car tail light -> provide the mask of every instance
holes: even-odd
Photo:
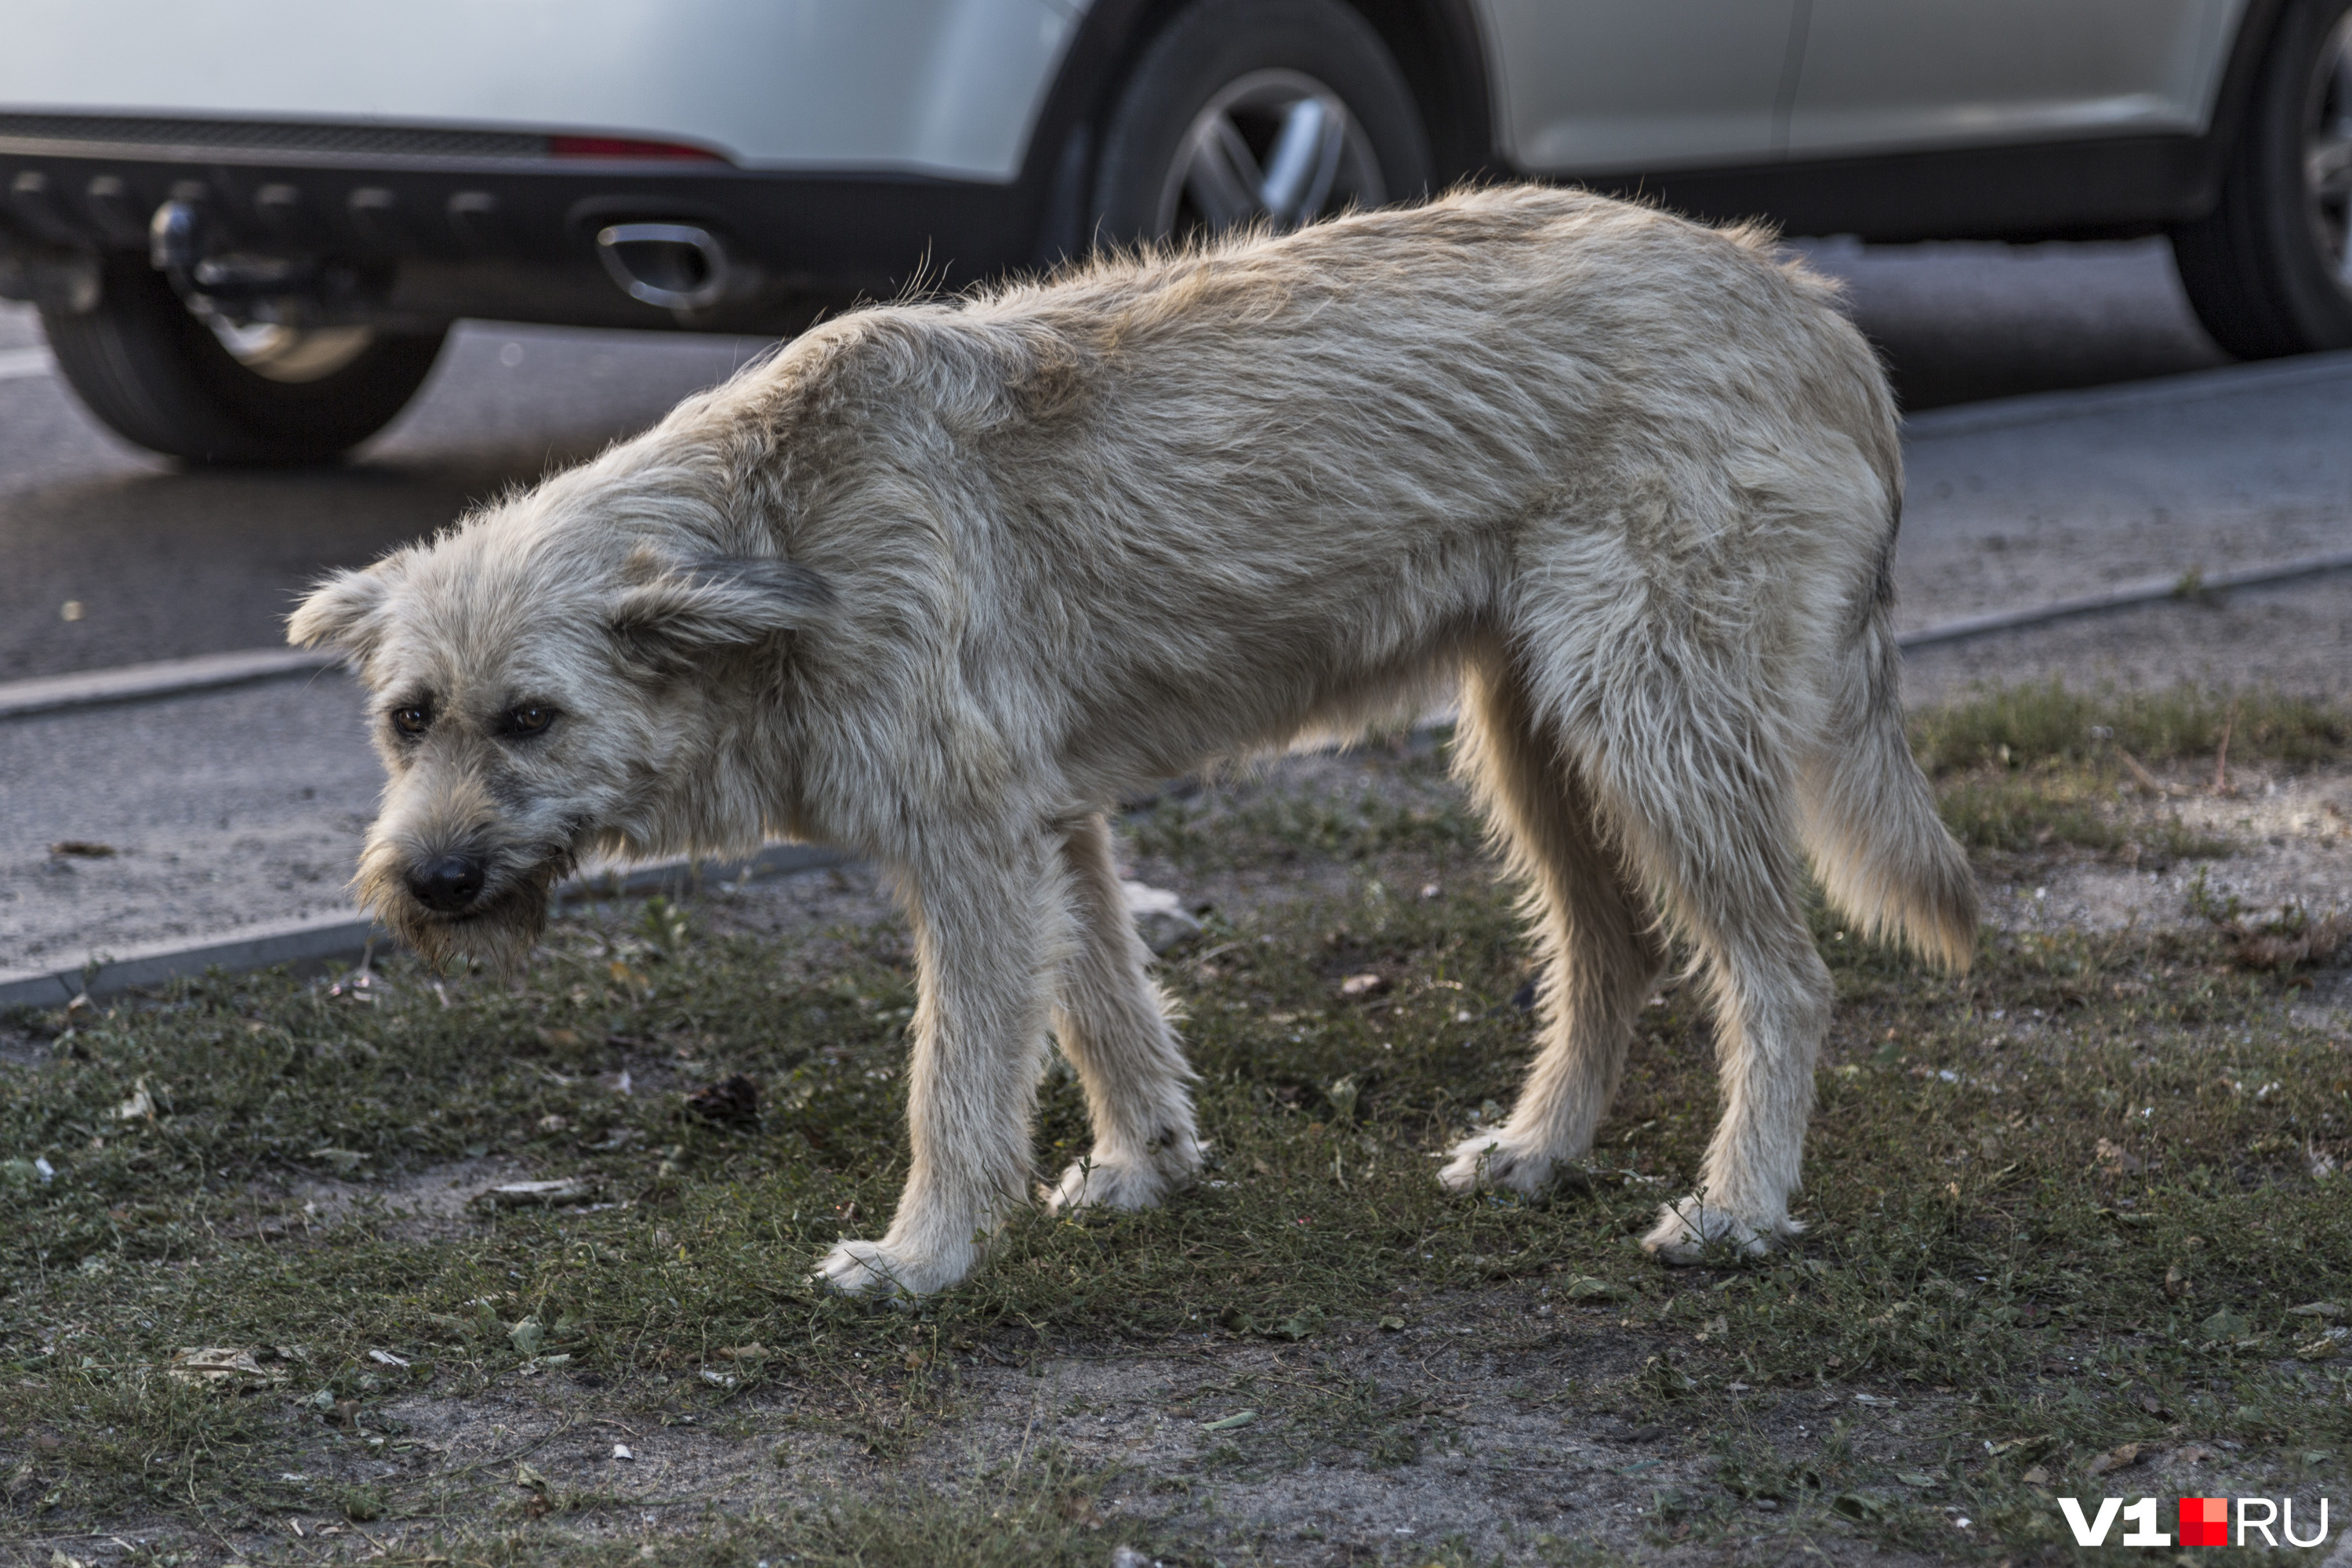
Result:
[[[638,160],[727,163],[722,155],[704,148],[679,143],[602,136],[554,135],[548,138],[548,151],[551,157],[608,160]]]

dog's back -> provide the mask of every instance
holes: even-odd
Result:
[[[804,483],[782,499],[793,552],[842,586],[921,599],[901,624],[956,628],[973,679],[974,695],[1031,693],[1037,670],[1068,672],[1044,713],[1006,706],[991,722],[1061,757],[1092,791],[1354,719],[1423,677],[1442,679],[1467,638],[1519,629],[1527,578],[1577,576],[1606,598],[1588,617],[1601,625],[1634,597],[1706,634],[1775,644],[1783,661],[1821,667],[1883,590],[1900,475],[1893,413],[1876,362],[1822,281],[1770,257],[1766,236],[1722,232],[1581,193],[1512,187],[1194,250],[1118,258],[957,304],[891,307],[839,320],[677,420],[683,426],[742,416],[768,429]]]

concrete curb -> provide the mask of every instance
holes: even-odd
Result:
[[[1906,418],[1901,430],[1906,442],[1936,439],[2122,411],[2198,402],[2215,397],[2285,388],[2352,378],[2352,351],[2339,351],[2182,374],[2139,383],[2021,395],[1927,411]]]
[[[340,663],[341,655],[290,648],[257,648],[0,684],[0,720],[157,698],[317,672]]]
[[[2176,578],[2148,580],[2101,593],[2026,608],[1963,618],[1896,637],[1897,646],[1906,650],[1955,642],[1993,633],[2147,604],[2195,597],[2232,589],[2266,584],[2352,569],[2352,552],[2338,552],[2206,575],[2196,572]]]
[[[219,968],[237,973],[282,965],[307,966],[358,958],[372,944],[388,952],[395,943],[390,932],[373,921],[355,913],[254,928],[202,942],[163,942],[114,953],[92,954],[92,964],[0,973],[0,1009],[61,1005],[85,991],[94,997],[152,985]],[[557,889],[556,907],[591,903],[604,898],[687,891],[709,880],[760,880],[847,864],[849,858],[826,847],[804,845],[772,845],[742,862],[676,861],[572,879]]]
[[[4,381],[48,375],[55,370],[54,357],[46,346],[0,350],[0,381]]]

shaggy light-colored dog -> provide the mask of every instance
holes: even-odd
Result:
[[[1543,958],[1540,1052],[1508,1122],[1456,1148],[1442,1180],[1533,1191],[1585,1152],[1619,1079],[1633,1022],[1678,932],[1712,984],[1725,1108],[1695,1192],[1666,1208],[1644,1245],[1675,1261],[1721,1241],[1755,1250],[1797,1227],[1789,1216],[1831,991],[1803,915],[1801,848],[1850,920],[1956,967],[1973,951],[1974,887],[1903,738],[1889,600],[1901,479],[1895,418],[1881,368],[1822,279],[1774,258],[1767,234],[1715,230],[1587,194],[1496,188],[1192,251],[1102,260],[1059,279],[843,316],[597,458],[316,592],[291,619],[294,641],[347,649],[373,691],[390,780],[357,879],[366,903],[424,953],[527,954],[553,880],[583,854],[730,853],[775,835],[844,845],[896,872],[916,931],[920,991],[909,1070],[912,1173],[887,1234],[838,1246],[819,1267],[842,1289],[939,1290],[962,1279],[1032,1185],[1031,1113],[1051,1031],[1081,1079],[1097,1142],[1049,1192],[1051,1204],[1155,1205],[1201,1163],[1183,1055],[1122,905],[1103,807],[1151,781],[1391,714],[1459,682],[1462,764],[1528,897]]]

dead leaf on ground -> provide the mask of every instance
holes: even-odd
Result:
[[[2121,1445],[2096,1457],[2085,1468],[2085,1475],[2096,1476],[2130,1468],[2140,1461],[2144,1453],[2143,1445],[2137,1443]]]
[[[175,1381],[224,1392],[236,1392],[265,1387],[286,1381],[285,1370],[261,1366],[253,1349],[234,1347],[185,1348],[175,1352],[165,1372]]]
[[[502,1184],[487,1188],[471,1201],[476,1204],[502,1208],[559,1205],[589,1201],[596,1192],[594,1182],[583,1175],[558,1179]]]

